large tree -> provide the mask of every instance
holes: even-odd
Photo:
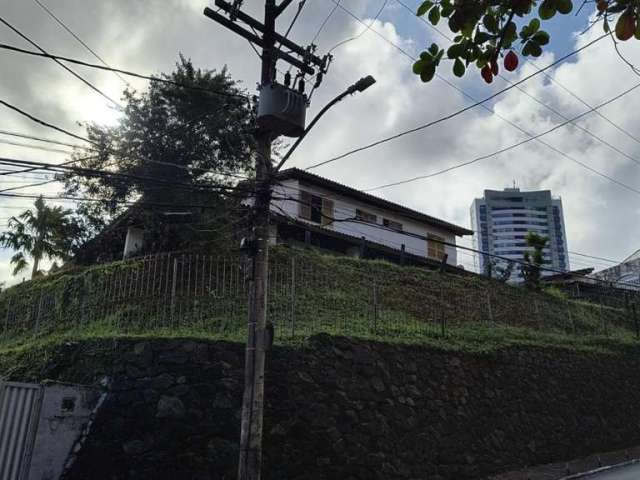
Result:
[[[481,74],[486,83],[491,83],[500,70],[500,57],[505,69],[511,71],[518,67],[518,55],[539,57],[550,40],[549,34],[542,29],[544,21],[551,19],[557,14],[568,15],[574,10],[574,2],[570,0],[426,0],[421,3],[417,11],[417,16],[425,16],[434,27],[446,20],[450,31],[456,34],[446,51],[434,42],[427,51],[421,52],[420,59],[413,65],[413,71],[425,82],[431,81],[443,59],[451,61],[454,75],[462,77],[467,69],[473,66],[481,70]],[[579,9],[596,7],[596,23],[601,23],[605,32],[611,32],[620,42],[633,38],[640,39],[640,0],[580,0]]]
[[[181,56],[174,71],[161,77],[171,82],[151,82],[147,90],[141,93],[129,89],[124,92],[125,109],[117,126],[87,125],[87,137],[94,143],[85,150],[76,152],[75,159],[88,158],[77,161],[76,165],[87,169],[116,172],[122,176],[99,174],[89,172],[68,174],[64,177],[66,194],[96,198],[99,202],[83,204],[79,212],[86,222],[99,228],[105,221],[125,209],[129,202],[136,201],[151,208],[155,205],[185,205],[214,204],[221,201],[220,190],[212,187],[230,186],[238,182],[238,174],[248,174],[253,146],[252,137],[253,107],[245,93],[223,67],[220,72],[195,68],[190,61]]]
[[[60,260],[66,260],[71,253],[75,241],[80,235],[79,227],[72,217],[72,211],[58,206],[48,206],[41,195],[34,203],[34,209],[27,210],[18,216],[10,218],[8,222],[8,230],[0,236],[0,245],[16,252],[9,262],[14,266],[13,275],[17,274],[29,266],[29,257],[32,261],[32,278],[40,274],[40,263],[43,259]]]

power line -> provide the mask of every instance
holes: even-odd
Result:
[[[581,253],[570,251],[567,253],[593,259],[600,260],[618,265],[622,263],[622,261],[612,260],[607,258],[589,255]]]
[[[92,49],[76,34],[59,18],[45,5],[39,0],[33,0],[51,17],[65,30],[79,43],[106,67],[111,68],[103,58],[101,57]],[[114,74],[129,87],[129,84],[119,73],[114,72]]]
[[[635,140],[640,142],[637,138],[633,136],[613,122],[592,106],[583,100],[564,86],[558,83],[547,72],[542,72],[544,76],[555,83],[593,111],[599,116],[615,127]],[[577,124],[569,122],[576,128],[582,131],[621,155],[631,160],[636,163],[640,164],[640,161],[598,136],[586,128]],[[518,85],[516,89],[534,101],[566,121],[569,118],[557,110],[529,93]],[[422,17],[415,17],[452,43],[453,41],[450,37],[443,33],[436,27]],[[395,0],[410,13],[414,12],[401,0]],[[502,75],[497,76],[507,83],[512,84],[513,82]],[[535,69],[539,68],[530,62]]]
[[[498,155],[514,149],[520,146],[535,140],[541,143],[560,155],[590,171],[619,185],[635,193],[640,194],[640,191],[593,168],[578,160],[544,141],[540,140],[540,138],[590,113],[591,109],[577,116],[564,122],[560,123],[549,129],[536,135],[532,135],[526,132],[530,137],[489,154],[480,156],[473,159],[441,170],[430,174],[417,176],[412,178],[365,189],[364,191],[371,191],[405,184],[420,180],[431,178]],[[600,108],[615,101],[634,90],[640,87],[639,83],[594,108]]]
[[[50,152],[57,153],[65,154],[67,155],[71,153],[70,151],[42,146],[40,145],[36,145],[10,141],[8,140],[0,139],[0,144],[4,144],[7,145],[20,147],[33,149]]]
[[[10,136],[39,141],[41,142],[48,143],[56,145],[67,146],[73,148],[84,148],[79,145],[72,144],[35,136],[27,134],[11,131],[4,130],[0,129],[0,134]]]
[[[352,155],[375,147],[413,133],[426,129],[454,118],[478,106],[488,109],[492,114],[497,116],[520,130],[523,130],[512,122],[498,115],[493,110],[483,105],[487,102],[497,97],[549,69],[563,62],[569,58],[586,49],[605,38],[608,35],[604,34],[579,48],[559,58],[541,69],[502,89],[485,98],[445,116],[427,123],[354,149],[337,156],[321,162],[317,163],[305,168],[305,170],[313,169],[336,161]],[[403,49],[392,42],[372,28],[371,31],[412,59],[414,58]],[[450,82],[443,77],[439,77],[448,84],[468,97],[474,98]],[[365,25],[365,23],[351,12],[340,5],[340,8],[348,14]]]
[[[99,69],[105,71],[109,71],[155,82],[163,83],[184,88],[228,97],[239,98],[249,100],[251,97],[245,94],[220,91],[194,85],[191,85],[165,78],[137,73],[136,72],[94,64],[71,58],[51,54],[44,52],[40,53],[6,44],[0,42],[0,49],[6,50],[29,55],[52,59],[55,61],[63,61],[91,68]]]
[[[329,13],[325,18],[319,27],[311,42],[312,44],[316,42],[320,35],[331,18],[337,9],[339,4],[341,0],[338,0],[338,1],[333,7]]]
[[[53,59],[54,61],[72,75],[83,82],[93,90],[99,94],[110,102],[118,108],[122,109],[122,107],[119,103],[112,99],[91,83],[83,77],[56,59]],[[0,15],[0,21],[9,28],[26,41],[35,47],[39,50],[44,54],[48,55],[48,53],[34,41],[21,32],[15,27],[8,22],[2,17]]]
[[[499,259],[503,261],[526,266],[533,266],[522,260],[514,259],[484,251],[479,250],[443,240],[438,239],[419,234],[396,229],[375,223],[366,222],[355,218],[341,219],[337,219],[332,216],[327,215],[321,212],[320,215],[333,221],[347,221],[353,223],[357,223],[376,228],[381,230],[390,231],[401,235],[426,241],[440,244],[464,251],[470,252],[481,255]],[[607,285],[615,284],[638,287],[635,285],[618,281],[611,282],[589,277],[592,281],[603,283]],[[542,266],[538,266],[539,270],[550,272],[557,274],[568,274],[569,272]],[[302,200],[292,197],[285,197],[286,200],[290,200],[312,206],[310,203],[301,201]],[[288,214],[285,215],[289,218],[295,221],[295,218]]]
[[[0,103],[6,107],[22,115],[39,124],[57,131],[65,134],[72,137],[92,144],[96,146],[101,146],[97,143],[85,137],[80,136],[73,133],[60,127],[58,127],[41,119],[36,117],[14,105],[9,103],[4,100],[0,99]]]
[[[24,167],[24,166],[61,173],[62,172],[70,172],[82,174],[87,176],[100,177],[110,176],[117,178],[146,182],[150,182],[177,187],[185,187],[190,190],[197,191],[209,191],[213,190],[226,191],[250,191],[242,187],[238,187],[214,185],[203,185],[201,186],[190,184],[179,183],[169,180],[152,177],[128,174],[95,169],[72,167],[61,164],[57,165],[40,162],[13,159],[0,157],[0,164],[5,165]]]
[[[371,28],[379,18],[383,11],[386,7],[388,3],[388,0],[385,0],[375,16],[367,26],[366,24],[364,29],[354,36],[341,41],[336,44],[328,50],[328,54],[330,54],[334,51],[341,46],[350,42],[358,39],[371,29]],[[336,8],[341,6],[336,4]]]

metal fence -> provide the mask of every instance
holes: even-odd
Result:
[[[291,251],[273,255],[270,261],[268,315],[276,330],[276,339],[301,338],[320,332],[353,335],[412,338],[421,335],[445,334],[454,328],[472,325],[510,326],[579,335],[638,335],[638,295],[631,293],[623,299],[611,296],[597,303],[580,301],[565,294],[549,295],[477,277],[466,277],[412,268],[400,268],[380,263],[317,255],[298,255]],[[69,274],[25,283],[5,291],[0,297],[0,335],[9,339],[80,328],[107,328],[120,332],[186,329],[195,329],[213,334],[244,335],[246,328],[252,268],[242,259],[196,254],[172,254],[157,255],[93,268],[75,275]]]

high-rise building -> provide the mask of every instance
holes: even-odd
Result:
[[[519,188],[507,188],[503,191],[485,190],[483,198],[475,199],[471,207],[471,223],[474,234],[474,249],[514,260],[522,261],[527,248],[525,239],[528,232],[533,232],[549,238],[548,247],[544,249],[544,267],[562,271],[569,271],[568,252],[561,199],[552,197],[550,190],[521,192]],[[488,272],[488,263],[492,257],[476,253],[475,263],[479,273]],[[515,264],[510,281],[523,281],[519,266]],[[508,262],[494,259],[498,266],[505,266]]]

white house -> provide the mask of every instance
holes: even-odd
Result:
[[[457,269],[456,236],[473,235],[473,231],[369,194],[305,171],[293,168],[280,172],[276,178],[271,209],[273,221],[271,243],[307,243],[329,250],[372,258],[384,258],[392,261],[439,266],[445,261],[447,270]]]

